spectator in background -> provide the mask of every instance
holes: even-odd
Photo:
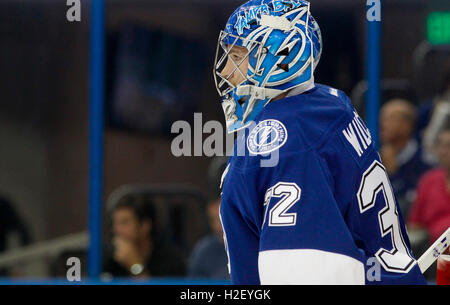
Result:
[[[398,201],[403,216],[407,217],[411,203],[414,200],[417,183],[423,173],[432,168],[424,159],[421,148],[414,136],[416,120],[416,109],[410,102],[400,99],[392,99],[384,104],[381,110],[380,117],[380,135],[381,147],[380,151],[382,160],[389,175],[393,189]]]
[[[430,100],[421,105],[419,113],[419,122],[418,126],[419,130],[419,136],[421,136],[422,146],[426,155],[425,155],[428,161],[437,163],[438,159],[434,152],[434,147],[439,130],[444,126],[446,121],[450,120],[450,65],[448,64],[446,73],[437,95]]]
[[[185,275],[185,263],[174,247],[163,241],[158,237],[155,222],[155,207],[149,202],[145,202],[131,196],[128,196],[118,203],[112,211],[113,235],[112,249],[104,261],[103,276],[122,277],[134,276],[137,277],[172,277]]]
[[[450,64],[448,64],[444,77],[437,93],[435,96],[422,102],[419,108],[418,114],[417,133],[417,137],[420,139],[424,137],[428,137],[431,135],[425,135],[428,128],[433,117],[436,113],[439,106],[443,104],[450,104]],[[436,143],[433,140],[431,144]],[[426,146],[431,143],[425,143]]]
[[[208,203],[207,207],[208,221],[213,232],[202,239],[196,244],[189,260],[188,276],[190,277],[210,279],[222,279],[229,280],[229,275],[227,265],[228,258],[225,249],[223,238],[223,233],[219,217],[220,198],[215,198]]]
[[[30,242],[30,238],[28,230],[25,224],[14,208],[11,202],[7,198],[0,197],[0,253],[8,250],[8,245],[11,234],[17,234],[18,240],[17,240],[20,245],[26,245]],[[0,269],[0,276],[10,276],[11,274],[8,270],[4,269]]]
[[[212,232],[197,243],[194,248],[189,259],[188,275],[191,277],[230,280],[227,264],[228,260],[223,239],[223,233],[219,215],[221,178],[226,166],[227,161],[227,157],[215,157],[211,163],[208,170],[207,179],[210,192],[210,200],[207,207],[208,222]]]
[[[418,188],[417,197],[411,209],[411,213],[408,219],[408,230],[426,229],[430,237],[430,243],[434,242],[450,225],[450,125],[448,121],[438,134],[436,146],[436,150],[439,161],[439,167],[428,172],[421,178]]]

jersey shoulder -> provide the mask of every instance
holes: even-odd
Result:
[[[321,145],[334,136],[336,130],[343,129],[354,116],[354,109],[348,97],[341,91],[325,85],[316,84],[314,88],[304,93],[277,100],[267,104],[254,121],[250,123],[248,128],[237,137],[233,154],[233,164],[237,164],[237,168],[241,169],[260,166],[261,160],[268,156],[273,157],[281,163],[286,163],[297,157],[296,161],[307,153],[314,151],[318,152]]]
[[[354,109],[349,99],[344,92],[326,85],[316,84],[314,88],[302,94],[292,96],[269,103],[262,112],[258,120],[259,122],[267,120],[276,120],[285,126],[289,136],[295,136],[287,139],[286,146],[294,151],[314,149],[326,140],[331,130],[340,127],[353,118],[353,113]]]

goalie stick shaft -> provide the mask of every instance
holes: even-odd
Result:
[[[418,262],[419,267],[422,273],[424,273],[449,246],[450,244],[450,226],[433,244],[419,259]]]

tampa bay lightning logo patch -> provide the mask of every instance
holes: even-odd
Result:
[[[277,120],[270,119],[259,122],[252,130],[249,135],[247,139],[247,146],[250,153],[258,155],[265,154],[269,153],[283,146],[287,139],[287,132],[286,128],[282,123]]]

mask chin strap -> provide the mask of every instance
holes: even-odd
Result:
[[[283,93],[285,91],[281,90],[268,88],[259,87],[251,85],[244,85],[238,87],[236,93],[240,96],[249,96],[253,97],[258,100],[272,99],[273,98]]]
[[[245,122],[248,117],[253,110],[258,101],[264,101],[264,104],[269,100],[283,93],[285,91],[281,90],[268,88],[259,87],[252,85],[243,85],[238,87],[237,88],[236,93],[240,96],[248,96],[249,100],[248,100],[246,109],[242,117],[242,121]]]
[[[264,106],[270,102],[274,98],[287,91],[289,91],[287,96],[291,96],[300,94],[309,90],[315,87],[313,75],[308,81],[288,90],[280,90],[276,89],[259,87],[251,85],[243,85],[236,88],[236,94],[240,96],[248,96],[249,100],[247,106],[243,115],[242,121],[245,122],[247,118],[252,111],[256,103],[261,100],[264,101]]]

